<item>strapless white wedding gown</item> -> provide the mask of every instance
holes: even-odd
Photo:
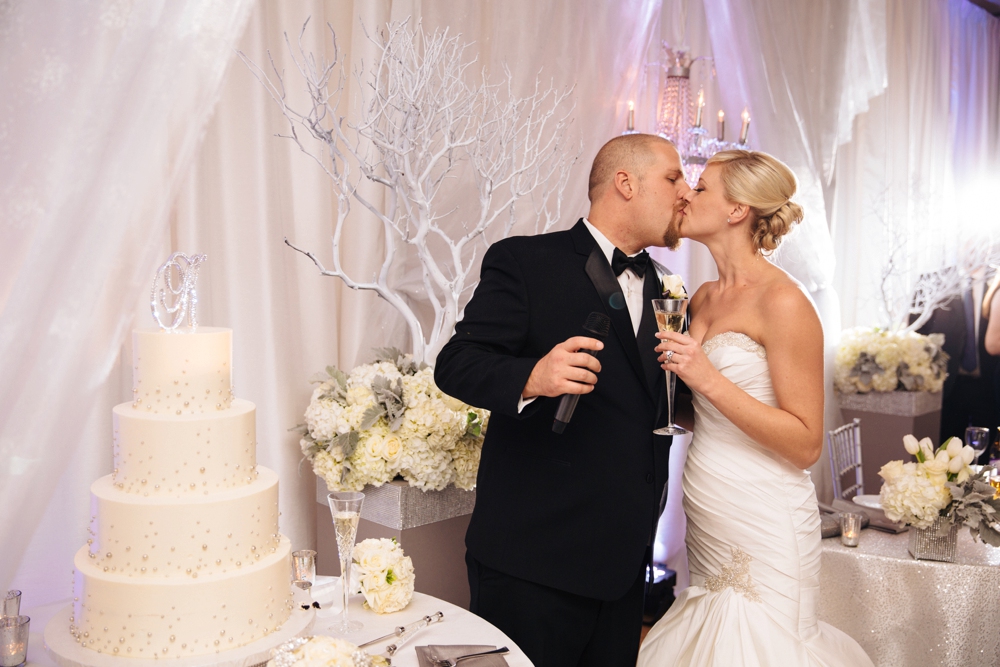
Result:
[[[747,437],[703,397],[694,392],[695,427],[683,473],[684,507],[687,518],[686,542],[692,583],[648,634],[640,650],[638,667],[668,667],[678,665],[700,667],[865,667],[873,664],[856,642],[836,628],[818,621],[816,614],[821,558],[820,520],[811,476]],[[765,349],[742,333],[727,332],[708,339],[702,347],[713,365],[737,386],[767,405],[776,406]]]

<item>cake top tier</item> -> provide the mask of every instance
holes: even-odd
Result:
[[[133,409],[145,412],[165,414],[196,414],[229,408],[233,399],[231,363],[232,357],[232,330],[227,328],[199,327],[195,330],[166,331],[156,328],[138,329],[133,332]]]

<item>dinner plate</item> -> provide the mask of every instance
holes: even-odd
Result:
[[[881,509],[880,496],[878,495],[857,495],[852,498],[854,503],[866,508],[873,509]]]

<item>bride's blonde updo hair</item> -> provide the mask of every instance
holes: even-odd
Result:
[[[725,197],[730,201],[749,206],[752,214],[750,229],[753,247],[758,252],[766,254],[776,249],[784,235],[791,231],[792,226],[802,220],[803,212],[800,206],[790,200],[796,191],[796,178],[786,165],[769,154],[746,150],[728,150],[716,153],[705,165],[720,164]]]

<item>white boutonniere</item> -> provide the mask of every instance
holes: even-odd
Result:
[[[665,298],[673,298],[678,299],[689,298],[684,285],[682,277],[676,274],[669,274],[662,277],[662,291]]]

